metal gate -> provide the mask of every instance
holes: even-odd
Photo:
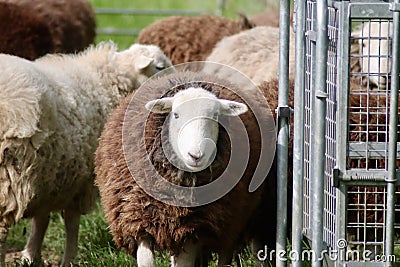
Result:
[[[339,1],[313,0],[299,1],[295,2],[296,51],[294,141],[292,251],[288,254],[293,266],[301,266],[304,261],[310,260],[313,266],[394,266],[396,254],[400,261],[400,208],[395,201],[400,195],[397,191],[400,162],[400,152],[397,148],[398,136],[399,37],[400,31],[399,16],[400,6],[398,1],[361,0]],[[310,243],[310,249],[304,249],[304,239]]]

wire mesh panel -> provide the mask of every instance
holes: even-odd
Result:
[[[383,255],[385,248],[385,229],[387,212],[394,212],[387,210],[386,195],[386,188],[383,182],[387,176],[388,164],[389,123],[390,97],[390,81],[392,41],[393,26],[389,11],[389,4],[383,5],[379,8],[385,8],[388,13],[388,17],[364,18],[351,18],[352,33],[350,39],[351,46],[350,55],[351,68],[350,73],[349,100],[348,127],[348,141],[347,168],[346,173],[359,184],[366,185],[354,185],[350,180],[348,190],[347,221],[347,237],[350,249],[354,249],[371,252],[371,257],[378,258]]]
[[[396,211],[388,210],[388,196],[386,184],[388,177],[389,125],[392,48],[400,44],[392,44],[393,22],[390,1],[371,1],[329,1],[328,16],[327,78],[325,151],[324,198],[323,241],[328,248],[339,249],[344,252],[340,261],[335,265],[364,266],[369,259],[376,266],[384,265],[385,236],[395,235],[394,251],[400,258],[400,234],[400,202],[396,206]],[[312,240],[313,211],[311,177],[313,176],[314,132],[313,120],[316,91],[314,84],[315,73],[319,70],[315,60],[316,40],[315,23],[317,19],[316,8],[316,1],[308,0],[306,4],[305,31],[305,46],[304,125],[303,229],[305,236]],[[386,215],[395,212],[395,233],[388,232]],[[400,154],[398,148],[396,166],[400,168]],[[337,245],[344,238],[346,247]],[[400,187],[395,198],[400,200]]]
[[[329,8],[328,13],[328,33],[329,43],[328,48],[327,77],[328,94],[327,105],[326,149],[326,157],[324,199],[325,205],[324,209],[323,228],[324,228],[323,239],[329,246],[333,246],[336,240],[335,235],[336,194],[332,182],[333,171],[336,164],[336,157],[335,153],[336,141],[336,92],[337,54],[337,43],[338,27],[337,10],[333,8]],[[303,196],[304,206],[303,218],[304,222],[304,231],[307,237],[311,238],[311,221],[312,203],[310,199],[311,194],[310,173],[313,168],[311,159],[313,142],[312,138],[313,100],[315,96],[315,90],[313,84],[313,76],[317,70],[315,68],[315,33],[314,28],[315,23],[316,1],[307,1],[306,43],[305,98],[305,123],[304,162],[304,192]]]
[[[328,95],[327,100],[326,127],[326,131],[325,136],[326,140],[325,157],[325,183],[324,194],[325,198],[324,217],[324,237],[323,241],[327,243],[330,247],[335,247],[336,241],[335,231],[336,227],[336,189],[333,184],[333,171],[336,165],[336,126],[337,122],[336,113],[336,108],[337,102],[336,98],[337,84],[337,52],[338,30],[338,12],[335,8],[329,7],[328,10],[328,39],[329,39],[327,55],[327,91]]]
[[[303,215],[304,227],[306,236],[311,237],[311,226],[310,222],[311,218],[311,206],[310,197],[311,193],[310,178],[310,171],[312,168],[311,163],[311,147],[312,143],[311,138],[312,106],[313,106],[312,100],[313,98],[312,83],[313,79],[312,75],[314,72],[313,68],[314,64],[313,60],[315,56],[315,49],[313,41],[308,33],[306,40],[306,45],[305,49],[306,53],[305,84],[305,111],[304,150],[304,198],[304,210]],[[314,32],[314,15],[316,7],[315,1],[307,1],[306,16],[306,33]]]

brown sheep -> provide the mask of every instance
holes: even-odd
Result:
[[[213,251],[219,254],[219,266],[230,264],[233,253],[241,248],[249,234],[247,233],[261,201],[261,197],[268,181],[252,193],[248,192],[249,183],[260,157],[261,147],[261,134],[253,110],[242,114],[240,118],[244,124],[249,139],[250,149],[249,161],[240,180],[229,193],[217,200],[206,205],[194,207],[185,207],[168,205],[150,196],[138,185],[137,180],[142,180],[138,173],[129,169],[131,164],[141,171],[152,188],[157,187],[157,182],[153,182],[150,170],[154,167],[164,179],[172,183],[187,186],[199,186],[215,180],[223,172],[228,171],[230,179],[234,179],[238,172],[231,173],[226,167],[229,162],[229,147],[234,144],[243,142],[229,136],[225,130],[220,128],[217,144],[217,156],[209,168],[198,172],[183,172],[171,165],[164,153],[160,142],[161,128],[167,115],[150,113],[146,120],[145,102],[135,104],[133,109],[129,103],[138,92],[121,103],[109,118],[99,142],[95,162],[96,182],[99,187],[103,207],[115,241],[119,247],[124,247],[131,256],[138,256],[138,266],[155,266],[151,260],[149,265],[141,265],[144,259],[139,259],[139,249],[145,245],[148,249],[148,255],[153,255],[151,250],[167,251],[178,258],[173,266],[179,266],[179,257],[189,253],[194,246],[198,248],[194,261],[208,259]],[[166,93],[170,96],[187,88],[199,86],[222,98],[242,102],[241,98],[228,89],[234,86],[213,76],[189,72],[184,72],[169,76],[165,76],[158,80],[143,86],[140,92],[140,97],[150,100],[155,93]],[[275,146],[275,133],[272,116],[269,118],[269,127],[262,128],[268,133],[271,147]],[[141,143],[144,132],[145,156],[138,152],[135,144]],[[124,143],[130,145],[123,147],[123,124],[128,125]],[[265,105],[265,99],[254,99],[257,107]],[[175,194],[170,198],[181,198],[186,196]],[[123,148],[128,156],[125,161]],[[272,182],[273,177],[265,179]],[[148,156],[151,163],[146,163]],[[258,95],[251,91],[251,95]]]
[[[72,53],[83,50],[94,42],[96,25],[94,9],[87,0],[6,0],[29,10],[37,16],[45,19],[49,26],[54,45],[54,50],[48,52],[65,53]]]
[[[4,2],[0,2],[0,52],[17,56],[32,60],[42,56],[49,52],[54,51],[54,46],[49,27],[45,19],[37,16],[32,11],[27,8],[19,6],[13,3]]]
[[[211,52],[215,44],[223,38],[237,33],[243,30],[252,28],[251,24],[244,16],[237,20],[235,20],[208,14],[190,17],[188,16],[173,16],[163,19],[157,21],[142,30],[138,37],[137,42],[143,44],[153,44],[159,46],[163,51],[171,60],[173,64],[176,64],[193,61],[203,61]]]

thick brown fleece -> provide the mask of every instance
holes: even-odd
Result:
[[[142,30],[138,37],[137,42],[143,44],[153,44],[159,46],[163,51],[171,60],[173,64],[176,64],[193,61],[204,61],[211,52],[217,42],[221,40],[223,37],[235,34],[243,30],[253,28],[246,17],[242,17],[238,20],[234,20],[218,16],[206,14],[198,16],[173,16],[163,19],[157,21]]]
[[[13,3],[5,2],[0,2],[0,53],[10,54],[32,60],[42,56],[54,50],[54,46],[49,27],[45,19],[38,16],[33,12],[27,8],[21,7]]]
[[[248,186],[258,162],[260,154],[261,139],[258,125],[252,112],[247,112],[240,117],[246,128],[250,144],[250,158],[243,176],[235,187],[224,197],[208,205],[191,208],[171,206],[163,203],[146,194],[134,180],[143,177],[132,177],[125,160],[122,142],[123,123],[132,125],[131,135],[123,137],[129,144],[140,140],[144,128],[146,148],[152,164],[147,164],[145,159],[140,156],[135,156],[135,151],[126,148],[127,159],[131,164],[135,164],[146,171],[154,166],[164,178],[173,183],[188,186],[197,186],[214,180],[223,172],[229,159],[230,151],[230,143],[239,140],[229,140],[226,132],[221,129],[218,141],[218,156],[209,169],[193,174],[181,173],[169,163],[162,150],[160,143],[160,129],[165,119],[165,115],[158,115],[150,114],[146,122],[144,105],[127,106],[132,98],[132,95],[121,103],[109,118],[99,142],[95,160],[96,182],[99,187],[103,206],[110,229],[118,246],[126,248],[129,253],[134,256],[137,248],[135,240],[145,237],[153,239],[157,249],[161,251],[166,250],[173,254],[178,252],[182,247],[183,242],[188,239],[198,240],[203,246],[203,253],[207,255],[211,252],[224,253],[231,253],[242,246],[249,235],[249,228],[259,206],[266,183],[253,193],[248,193]],[[177,91],[193,86],[200,86],[214,93],[221,98],[242,102],[241,98],[224,87],[231,88],[228,83],[209,76],[187,72],[164,77],[154,82],[145,84],[145,90],[140,91],[144,94],[157,90],[166,90],[180,84],[173,91],[169,91],[167,95],[172,95]],[[207,83],[195,81],[209,81]],[[210,85],[213,80],[215,84]]]
[[[96,25],[95,12],[88,0],[12,0],[12,2],[18,5],[22,8],[26,8],[32,13],[44,20],[48,25],[51,35],[52,41],[54,45],[54,50],[50,52],[63,53],[72,53],[84,50],[87,47],[94,42]]]

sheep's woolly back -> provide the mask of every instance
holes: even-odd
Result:
[[[54,45],[51,36],[50,29],[45,19],[38,16],[29,9],[24,7],[19,6],[13,3],[5,2],[0,2],[0,53],[4,53],[18,56],[32,60],[44,55],[49,52],[54,51]]]
[[[229,158],[230,141],[225,131],[221,130],[217,144],[218,155],[209,169],[194,174],[184,173],[173,167],[165,156],[160,141],[161,127],[166,118],[165,114],[150,114],[146,121],[147,112],[144,107],[147,100],[151,100],[155,92],[164,92],[166,96],[171,96],[177,91],[187,88],[200,86],[214,93],[220,98],[242,102],[244,101],[227,88],[233,88],[227,82],[211,76],[189,72],[183,72],[161,78],[145,84],[141,94],[144,103],[139,103],[134,107],[128,106],[133,96],[126,98],[109,118],[106,124],[100,140],[95,159],[96,182],[99,187],[103,206],[110,229],[118,246],[126,248],[131,255],[135,256],[136,245],[134,241],[147,236],[153,239],[158,250],[167,250],[174,254],[178,252],[186,239],[191,238],[199,240],[203,245],[206,252],[217,252],[237,248],[237,244],[242,242],[247,234],[250,219],[254,214],[261,200],[263,186],[253,193],[248,192],[249,183],[257,164],[260,154],[261,137],[258,124],[252,112],[247,112],[240,116],[246,128],[250,144],[250,159],[244,174],[238,184],[224,197],[210,204],[193,208],[170,206],[159,201],[146,194],[134,180],[145,177],[135,177],[135,173],[130,173],[125,157],[127,155],[127,161],[147,173],[151,173],[153,166],[164,178],[173,183],[188,186],[195,186],[210,182],[215,179],[223,172]],[[133,148],[127,146],[123,147],[122,139],[123,125],[132,125],[132,130],[128,130],[128,136],[124,135],[124,143],[132,144],[141,142],[144,131],[146,148],[151,164]],[[261,105],[262,98],[254,100]]]
[[[94,154],[102,128],[108,115],[121,98],[140,86],[136,79],[144,75],[137,72],[134,67],[136,54],[129,49],[118,53],[114,44],[105,43],[76,55],[49,55],[32,62],[17,57],[0,54],[0,225],[9,225],[17,221],[23,215],[28,217],[40,210],[47,211],[71,208],[82,213],[88,212],[94,203],[97,191],[94,185],[93,174]]]
[[[263,26],[259,26],[222,39],[219,43],[217,43],[211,54],[207,57],[207,61],[215,62],[227,65],[240,71],[249,77],[255,84],[259,85],[263,82],[276,78],[279,68],[279,28]],[[293,77],[294,67],[294,36],[291,30],[290,32],[290,40],[291,38],[289,54],[289,73],[291,77]]]
[[[159,46],[170,59],[174,65],[181,63],[193,61],[201,61],[205,60],[212,50],[215,44],[224,37],[232,35],[244,30],[252,27],[247,18],[243,17],[237,20],[207,14],[205,15],[195,16],[191,17],[187,16],[174,16],[159,20],[150,25],[142,30],[138,37],[137,42],[143,44],[153,44]]]
[[[29,10],[38,17],[43,18],[48,23],[55,48],[54,52],[63,53],[71,53],[81,51],[94,42],[96,25],[95,14],[94,10],[87,0],[7,0]]]

